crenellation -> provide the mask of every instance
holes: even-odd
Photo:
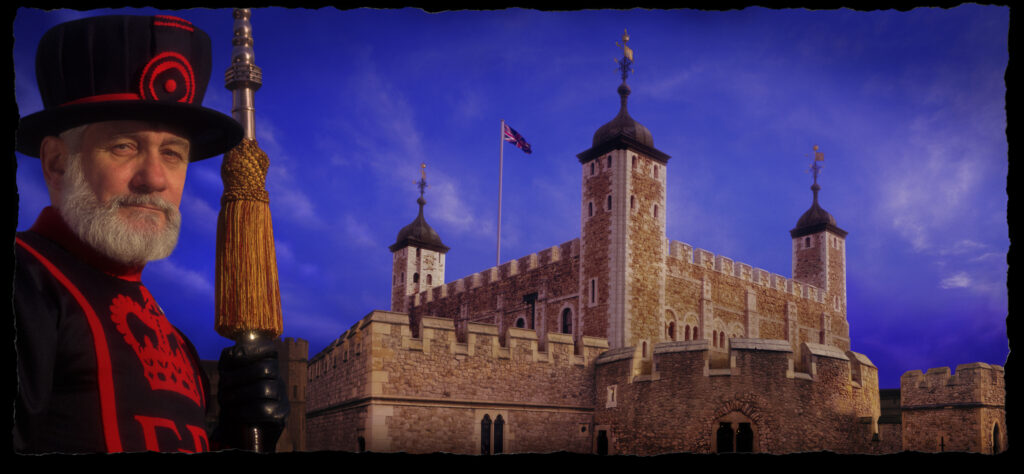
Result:
[[[751,282],[753,277],[753,267],[745,263],[736,263],[734,266],[735,269],[734,276],[742,280],[746,281]]]
[[[713,269],[714,263],[714,259],[715,255],[711,252],[704,249],[699,249],[699,248],[694,251],[693,263],[696,265],[701,266],[707,269]]]
[[[715,271],[717,271],[729,275],[733,275],[733,260],[723,256],[719,255],[715,257]]]
[[[771,283],[769,281],[771,273],[759,268],[754,268],[753,273],[752,282],[759,285],[767,286]]]
[[[786,286],[786,280],[787,280],[784,276],[777,274],[771,274],[771,282],[770,287],[777,290],[783,290]]]

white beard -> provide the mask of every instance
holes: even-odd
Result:
[[[80,153],[68,157],[63,183],[64,190],[59,208],[61,216],[78,238],[109,258],[122,264],[140,266],[150,261],[165,258],[171,254],[177,243],[180,227],[181,216],[177,207],[154,195],[127,194],[114,197],[107,203],[101,203],[86,181],[80,162]],[[123,218],[119,212],[123,206],[140,204],[159,207],[164,213],[164,221],[147,211],[133,212],[131,218]]]

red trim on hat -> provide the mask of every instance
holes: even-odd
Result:
[[[178,17],[166,15],[155,15],[154,25],[161,26],[167,26],[174,27],[186,30],[190,32],[194,31],[194,29],[189,21],[183,19]],[[159,21],[164,20],[166,21]]]
[[[141,100],[141,97],[135,93],[113,93],[111,94],[103,94],[85,97],[61,104],[63,106],[85,103],[105,102],[110,101]]]
[[[82,293],[55,265],[21,239],[16,237],[16,243],[22,247],[41,262],[49,272],[65,287],[80,306],[84,312],[91,331],[95,351],[97,366],[97,375],[102,425],[107,452],[123,452],[119,431],[116,412],[115,396],[110,356],[103,328],[94,310]]]
[[[193,70],[188,60],[181,54],[171,51],[166,51],[152,58],[146,65],[140,77],[139,89],[141,96],[147,99],[151,99],[156,100],[157,96],[154,82],[159,73],[171,67],[182,68],[182,75],[185,81],[186,93],[178,102],[193,103],[195,92],[195,79]],[[149,94],[147,95],[147,86]]]

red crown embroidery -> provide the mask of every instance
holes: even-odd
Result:
[[[125,295],[117,295],[110,306],[111,318],[117,329],[123,336],[126,343],[133,348],[144,370],[144,374],[152,390],[167,390],[179,393],[191,399],[198,405],[202,405],[199,384],[195,374],[183,340],[162,314],[149,294],[143,290],[144,308],[137,302]]]

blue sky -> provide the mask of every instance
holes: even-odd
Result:
[[[507,11],[426,13],[416,10],[254,9],[255,63],[263,69],[264,86],[256,93],[256,137],[272,161],[268,177],[286,336],[308,339],[312,355],[373,309],[389,309],[391,245],[398,231],[415,217],[420,162],[427,163],[426,218],[450,248],[445,279],[451,281],[494,266],[500,119],[504,119],[532,144],[533,155],[505,147],[502,262],[578,237],[580,182],[576,154],[590,147],[594,131],[618,112],[617,42],[628,28],[635,57],[629,113],[652,131],[656,147],[672,156],[668,166],[668,237],[782,275],[791,276],[790,230],[811,202],[809,166],[813,144],[826,154],[819,202],[849,234],[847,239],[849,318],[853,350],[866,354],[879,367],[881,387],[896,387],[904,371],[979,361],[1003,365],[1007,352],[1007,156],[1004,72],[1007,64],[1008,7],[967,6],[874,12],[747,9],[723,12],[638,10],[565,12]],[[149,264],[142,277],[174,323],[191,338],[204,358],[215,358],[230,342],[213,332],[215,225],[222,188],[218,157],[191,165],[182,205],[183,229],[179,247],[170,258]],[[62,21],[114,11],[18,10],[14,22],[15,96],[22,116],[42,108],[34,77],[34,50],[43,31]],[[220,73],[230,64],[231,10],[197,9],[174,12],[208,32],[213,40],[213,74],[204,105],[230,114],[231,98]],[[18,154],[19,230],[28,228],[48,200],[38,161]],[[115,12],[157,13],[147,9]]]

